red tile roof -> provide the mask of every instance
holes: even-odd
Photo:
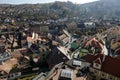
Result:
[[[96,60],[96,59],[101,57],[102,55],[101,54],[93,55],[89,54],[84,57],[84,58],[87,62],[91,63]]]
[[[87,42],[85,42],[84,47],[86,47],[90,45],[90,44],[96,48],[103,49],[103,42],[102,44],[100,40],[99,42],[96,38],[93,38],[91,39]]]
[[[105,59],[105,60],[102,65],[102,71],[106,72],[107,73],[111,74],[115,76],[120,77],[120,59],[116,58],[114,58],[107,56]]]
[[[98,63],[100,59],[102,64],[100,65],[102,65],[101,70],[102,71],[115,76],[118,77],[120,77],[120,58],[115,58],[108,56],[106,56],[104,61],[102,61],[103,59],[103,55],[102,54],[92,55],[88,54],[90,55],[86,55],[84,59],[88,62],[91,63],[92,63],[97,60]]]

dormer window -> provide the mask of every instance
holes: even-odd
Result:
[[[96,64],[94,65],[97,67],[100,65]]]
[[[102,73],[101,76],[101,78],[106,78],[106,74],[104,73]]]
[[[108,80],[115,80],[115,76],[109,75]]]
[[[102,78],[103,77],[106,75],[102,74]]]
[[[98,58],[94,61],[93,66],[93,67],[97,69],[101,69],[101,63],[102,63],[100,58]]]
[[[97,63],[93,63],[93,67],[97,69],[101,69],[101,65]]]
[[[110,76],[109,80],[113,80],[112,76],[111,78]]]

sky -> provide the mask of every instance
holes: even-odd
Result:
[[[21,4],[30,3],[34,4],[39,3],[47,3],[57,1],[70,1],[74,3],[81,4],[91,2],[96,1],[98,0],[0,0],[0,4]]]

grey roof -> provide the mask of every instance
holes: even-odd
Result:
[[[60,77],[63,77],[72,79],[73,75],[73,71],[71,70],[62,69]]]
[[[77,66],[81,66],[81,61],[77,60],[73,60],[73,65]]]
[[[0,63],[7,60],[11,58],[11,54],[10,54],[6,52],[2,53],[0,53]]]

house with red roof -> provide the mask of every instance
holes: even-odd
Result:
[[[94,54],[97,53],[102,53],[107,55],[104,51],[104,45],[105,47],[104,41],[96,39],[97,38],[93,37],[87,41],[83,44],[83,47],[87,49],[92,53]]]
[[[85,56],[84,57],[84,58],[86,61],[87,62],[90,64],[90,69],[89,67],[91,75],[97,78],[97,80],[120,80],[120,58],[116,57],[118,58],[113,58],[113,57],[102,54],[97,54],[95,55],[89,54]]]

